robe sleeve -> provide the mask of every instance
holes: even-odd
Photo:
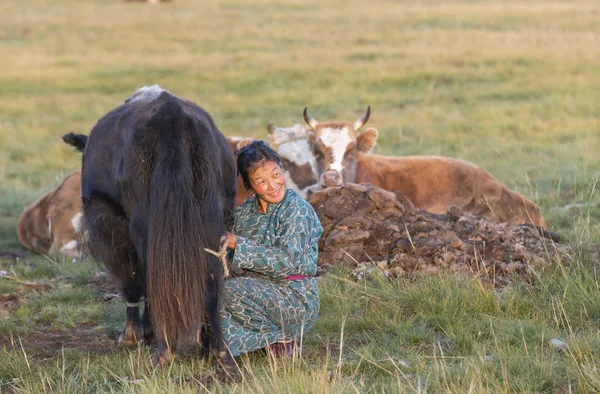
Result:
[[[242,269],[234,265],[233,265],[235,249],[228,250],[227,259],[230,263],[230,270],[235,276],[240,275],[244,272]],[[234,224],[231,232],[235,235],[238,231],[237,225],[239,220],[238,218],[241,214],[242,209],[243,208],[239,207],[234,210]],[[236,243],[239,241],[240,237],[236,235]]]
[[[298,271],[298,266],[307,259],[314,258],[313,254],[309,252],[314,243],[319,241],[314,238],[315,228],[321,225],[313,210],[302,204],[293,206],[281,213],[282,221],[274,245],[266,246],[252,241],[240,236],[236,236],[236,245],[233,258],[232,266],[238,268],[252,271],[275,278],[284,278],[289,275],[304,273]]]

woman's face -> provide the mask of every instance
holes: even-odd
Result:
[[[266,161],[252,172],[248,174],[251,186],[259,199],[264,210],[268,205],[268,203],[279,203],[284,197],[286,189],[286,184],[282,168],[275,161]]]

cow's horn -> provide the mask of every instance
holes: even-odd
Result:
[[[310,116],[307,111],[307,107],[306,106],[303,112],[304,118],[307,124],[313,129],[315,129],[319,122],[315,119]]]
[[[267,127],[268,132],[271,136],[272,135],[275,133],[275,125],[274,127],[273,123],[269,123]]]
[[[362,117],[358,120],[353,123],[354,130],[357,131],[364,126],[364,124],[368,121],[370,114],[370,106],[368,106],[368,108],[364,116]]]

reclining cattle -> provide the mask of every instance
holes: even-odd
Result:
[[[506,222],[510,224],[530,223],[537,225],[546,226],[539,207],[523,196],[511,190],[485,170],[471,163],[451,158],[434,156],[419,156],[395,157],[371,155],[378,133],[377,129],[369,128],[360,133],[358,132],[368,120],[370,113],[370,106],[365,115],[353,123],[320,123],[309,115],[306,107],[304,111],[304,119],[312,130],[309,134],[308,139],[316,161],[319,188],[339,187],[345,183],[369,183],[390,191],[400,191],[418,207],[433,213],[445,213],[450,205],[455,205],[464,212],[483,217],[493,222]]]
[[[57,254],[63,254],[69,257],[79,257],[77,238],[77,233],[81,216],[81,200],[80,195],[81,173],[77,171],[67,176],[59,186],[25,208],[17,227],[17,236],[22,245],[33,252],[50,255]]]

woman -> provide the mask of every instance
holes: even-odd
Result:
[[[233,357],[265,347],[276,356],[289,356],[293,354],[296,340],[313,325],[319,311],[319,297],[316,279],[318,246],[318,240],[322,232],[321,224],[311,205],[286,186],[281,160],[278,154],[262,141],[255,141],[238,151],[238,171],[241,175],[245,186],[252,195],[234,211],[235,223],[232,233],[226,233],[233,278],[225,281],[220,315],[226,343]]]

